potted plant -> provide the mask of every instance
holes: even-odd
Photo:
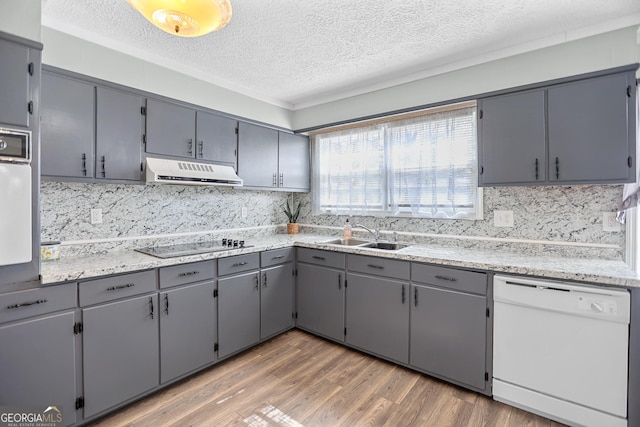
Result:
[[[299,225],[297,222],[300,213],[301,207],[301,202],[298,203],[296,208],[292,210],[289,200],[287,200],[286,206],[283,210],[288,219],[287,230],[287,234],[297,234],[299,230]]]

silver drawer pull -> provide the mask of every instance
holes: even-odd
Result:
[[[6,308],[9,309],[13,309],[17,308],[30,306],[32,305],[43,304],[49,301],[45,299],[41,299],[43,300],[37,300],[29,302],[11,305]]]
[[[236,267],[243,266],[247,264],[249,262],[246,262],[242,261],[244,262],[235,263],[231,266]]]
[[[179,274],[178,277],[182,277],[196,275],[201,273],[198,271],[192,271],[190,272],[184,272]]]
[[[285,257],[284,255],[279,255],[281,256],[275,256],[271,258],[273,259],[281,259]]]
[[[373,264],[367,264],[368,267],[378,269],[384,269],[384,266],[377,265]]]
[[[111,291],[123,289],[133,287],[136,285],[132,283],[127,283],[129,284],[115,286],[107,288],[106,290],[109,291]]]
[[[323,257],[314,255],[314,256],[311,257],[314,259],[320,260],[324,261],[326,259]]]
[[[437,275],[434,277],[437,279],[445,280],[453,282],[456,282],[457,280],[457,278],[447,276]]]

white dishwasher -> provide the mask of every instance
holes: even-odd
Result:
[[[494,399],[573,426],[614,427],[627,426],[628,352],[630,311],[630,293],[625,290],[583,286],[567,283],[516,277],[494,276],[493,395]]]

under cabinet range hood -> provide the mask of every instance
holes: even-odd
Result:
[[[194,185],[243,186],[243,180],[237,176],[234,169],[230,166],[186,161],[169,159],[151,158],[147,157],[146,180],[147,183],[160,183],[171,184]]]

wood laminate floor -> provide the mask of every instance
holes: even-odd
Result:
[[[379,359],[366,355],[299,330],[292,330],[267,342],[160,391],[92,424],[100,427],[121,426],[226,426],[263,427],[272,426],[295,427],[380,426],[400,427],[411,426],[534,426],[557,427],[562,425],[546,419],[497,402],[488,397],[474,393]]]

